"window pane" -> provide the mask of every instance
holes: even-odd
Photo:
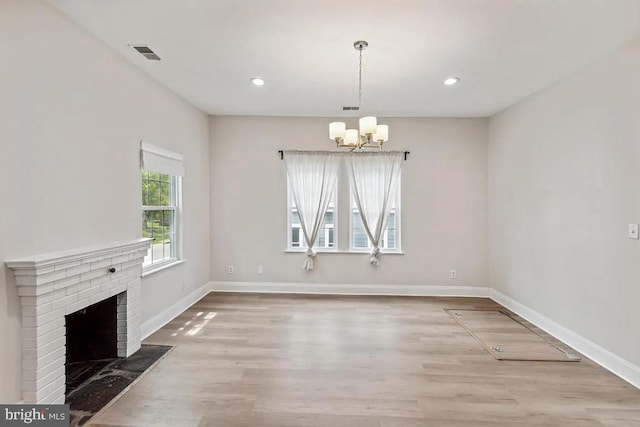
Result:
[[[327,212],[325,215],[325,224],[333,224],[333,212],[331,211],[327,211]]]
[[[147,206],[159,206],[159,191],[158,189],[159,185],[159,181],[151,179],[151,175],[148,180],[147,189],[148,197]]]
[[[168,182],[161,182],[160,185],[160,206],[170,206],[171,204],[170,183]]]
[[[172,258],[175,254],[172,249],[173,245],[174,223],[174,218],[175,212],[171,210],[164,211],[164,224],[163,228],[164,248],[164,253],[165,258]]]
[[[144,171],[142,171],[142,202],[143,206],[148,204],[148,172]]]
[[[387,248],[390,249],[395,249],[396,247],[396,242],[395,244],[396,238],[396,231],[394,230],[388,230],[388,235]]]
[[[171,177],[170,186],[170,202],[169,202],[171,206],[177,206],[177,198],[176,181],[176,177]]]
[[[163,253],[162,260],[170,257],[169,251],[167,249],[167,244],[170,243],[169,236],[169,225],[166,223],[170,220],[167,211],[162,211],[162,237],[161,239],[163,251],[161,252]]]
[[[388,230],[389,229],[393,229],[397,228],[395,226],[396,221],[395,220],[395,212],[392,211],[390,214],[387,225]]]
[[[299,244],[300,238],[300,228],[296,227],[293,227],[292,230],[292,239],[291,246],[294,247],[300,247],[300,242]]]
[[[175,237],[175,233],[174,233],[170,235],[170,246],[169,248],[170,252],[170,257],[173,258],[177,257],[176,249],[177,243]]]
[[[152,232],[152,223],[151,212],[149,211],[144,211],[143,213],[142,222],[143,220],[142,227],[142,237],[144,238],[148,238],[153,237]]]
[[[177,190],[178,180],[174,176],[147,171],[142,171],[142,204],[150,209],[143,211],[142,220],[142,237],[153,239],[149,252],[145,258],[144,265],[148,265],[177,257],[176,220],[176,213],[175,208],[177,200]],[[169,209],[156,209],[162,206],[172,207]]]
[[[398,240],[398,229],[400,218],[397,211],[399,208],[399,192],[397,192],[394,198],[391,202],[391,210],[387,225],[381,236],[380,243],[380,248],[394,250],[399,249]],[[352,212],[351,223],[352,231],[351,229],[352,249],[370,249],[372,245],[368,238],[365,230],[352,194],[351,195],[351,204]]]
[[[167,259],[172,258],[175,253],[172,249],[173,224],[174,212],[171,210],[158,210],[156,211],[148,211],[147,214],[151,220],[147,226],[147,229],[151,229],[151,237],[153,237],[152,250],[152,262],[158,262]]]
[[[326,248],[327,246],[326,236],[325,235],[324,228],[321,228],[320,232],[319,232],[315,247],[318,248]]]
[[[152,246],[152,262],[156,262],[162,260],[161,231],[161,226],[160,222],[161,218],[161,211],[151,211],[150,214],[152,221],[151,225],[152,229],[152,235],[153,239]]]
[[[335,247],[335,237],[334,233],[335,223],[335,201],[336,193],[334,190],[333,195],[334,200],[331,200],[320,227],[315,244],[315,248],[325,249]],[[291,239],[288,243],[290,248],[306,248],[307,246],[300,225],[300,218],[292,195],[290,192],[288,195],[290,214],[290,223],[288,226],[291,230]]]
[[[391,211],[387,226],[387,232],[385,235],[386,239],[385,240],[385,248],[390,249],[396,249],[396,213],[393,211]]]
[[[151,216],[151,212],[147,211],[143,211],[142,218],[142,238],[152,238],[153,234],[152,233],[152,222],[153,220]],[[151,249],[149,249],[147,254],[144,259],[143,264],[146,265],[152,263],[151,253],[152,255]]]
[[[154,181],[154,188],[155,192],[154,199],[154,206],[163,206],[162,197],[162,185],[161,181]]]
[[[319,231],[319,238],[321,238],[317,245],[318,248],[329,248],[333,247],[332,240],[329,235],[329,231],[333,232],[335,227],[334,220],[334,214],[332,206],[326,213],[323,222]]]
[[[353,235],[352,239],[353,243],[353,247],[359,249],[365,249],[370,248],[369,240],[363,225],[362,220],[358,211],[354,210],[352,214],[352,219]]]
[[[320,227],[317,240],[316,241],[315,248],[330,248],[334,247],[334,231],[335,225],[334,220],[333,203],[331,203],[329,210],[325,215],[323,222]],[[300,227],[300,221],[298,212],[295,206],[291,208],[291,238],[290,247],[294,248],[306,248],[307,246]],[[329,230],[331,230],[331,236],[329,239]]]

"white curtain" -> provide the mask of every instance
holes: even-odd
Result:
[[[311,271],[314,267],[315,252],[313,248],[315,243],[334,190],[336,186],[340,157],[340,153],[320,152],[308,152],[284,151],[284,158],[287,174],[298,213],[302,232],[308,248],[303,268]]]
[[[372,244],[370,259],[371,264],[378,265],[380,251],[379,247],[382,235],[387,225],[392,205],[400,178],[402,159],[403,154],[398,152],[377,152],[375,153],[355,153],[348,155],[345,159],[352,193],[366,232]]]

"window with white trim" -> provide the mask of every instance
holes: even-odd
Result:
[[[401,217],[400,212],[400,193],[401,183],[399,180],[397,189],[392,200],[390,215],[385,229],[382,235],[379,247],[384,252],[401,252],[400,239],[400,222]],[[361,217],[354,199],[353,191],[350,189],[350,204],[351,208],[350,217],[350,251],[367,251],[372,249],[372,244],[365,230]]]
[[[336,192],[334,188],[333,194],[319,231],[314,248],[316,250],[335,250],[337,247],[337,227]],[[287,238],[288,244],[287,246],[288,250],[300,250],[307,249],[307,245],[305,241],[291,188],[288,184],[287,189],[288,194],[287,198],[288,202],[287,206],[288,212],[288,234]]]
[[[152,272],[158,269],[177,263],[180,259],[181,246],[180,241],[181,186],[184,173],[183,155],[143,142],[141,144],[141,159],[142,237],[153,239],[149,250],[143,261],[143,272]]]
[[[157,265],[174,261],[178,259],[177,247],[178,229],[177,225],[178,209],[178,194],[180,177],[142,170],[142,237],[153,239],[149,252],[144,258],[143,267],[157,266]]]
[[[346,180],[338,180],[318,235],[314,249],[320,251],[370,252],[372,245],[367,235],[350,187]],[[397,184],[397,188],[393,196],[389,220],[381,238],[380,248],[383,253],[401,253],[401,179]],[[307,249],[292,191],[290,186],[287,182],[287,251],[303,251]],[[338,198],[338,192],[349,191],[349,206],[342,209],[350,209],[349,216],[348,231],[345,224],[342,229],[343,233],[349,232],[349,244],[345,241],[342,247],[338,244],[338,228],[337,217],[340,215],[337,202]]]

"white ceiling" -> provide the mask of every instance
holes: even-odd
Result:
[[[368,40],[369,48],[364,51],[363,92],[363,112],[383,116],[488,116],[565,77],[631,39],[640,37],[640,0],[234,0],[48,0],[56,7],[166,86],[209,114],[315,116],[342,116],[342,105],[357,105],[358,54],[351,44],[358,39]],[[148,44],[163,60],[147,61],[128,44]],[[444,87],[441,82],[449,75],[461,76],[462,81],[454,87]],[[259,89],[249,83],[249,78],[257,75],[265,77],[266,85]]]

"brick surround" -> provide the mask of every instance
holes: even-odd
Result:
[[[141,344],[141,282],[142,264],[152,239],[140,239],[135,241],[115,243],[41,255],[5,262],[15,273],[22,312],[23,364],[22,369],[23,397],[24,403],[39,403],[46,404],[65,403],[65,365],[66,339],[65,316],[108,298],[117,295],[117,348],[119,357],[128,357],[137,351]]]

